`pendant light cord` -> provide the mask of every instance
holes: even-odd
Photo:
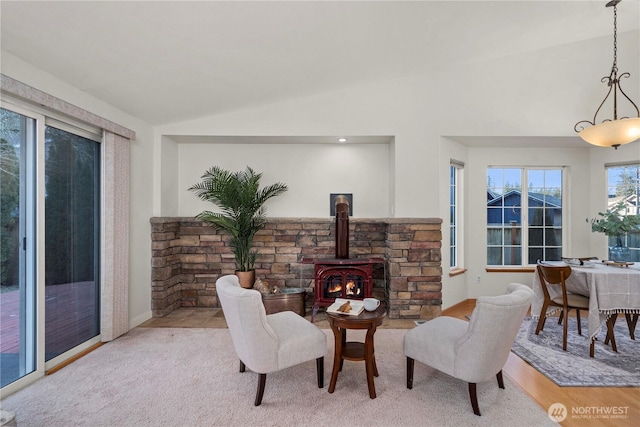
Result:
[[[613,61],[612,74],[614,78],[617,73],[618,69],[617,68],[617,5],[614,5],[614,34],[613,53],[614,51]]]

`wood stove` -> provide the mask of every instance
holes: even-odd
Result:
[[[346,197],[338,196],[335,200],[335,258],[316,259],[312,258],[303,258],[301,263],[314,263],[315,296],[312,316],[312,320],[320,307],[328,307],[338,298],[362,300],[373,296],[373,264],[386,262],[383,258],[349,258],[349,203]]]

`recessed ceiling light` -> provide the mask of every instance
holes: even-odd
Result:
[[[341,137],[337,139],[337,141],[343,143],[348,141],[349,140],[345,137]]]

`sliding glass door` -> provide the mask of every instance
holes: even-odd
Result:
[[[34,372],[42,374],[49,360],[54,365],[77,350],[79,346],[99,337],[100,293],[100,137],[88,131],[37,114],[29,115],[19,107],[5,105],[0,109],[1,175],[0,259],[1,263],[0,304],[1,314],[0,337],[1,387],[6,386]]]
[[[47,125],[45,129],[45,309],[45,349],[47,361],[92,338],[99,334],[99,207],[100,145],[95,141],[59,128]]]
[[[1,364],[0,377],[2,387],[36,370],[36,307],[37,297],[35,261],[35,231],[36,219],[34,210],[35,202],[35,152],[37,136],[37,122],[34,118],[4,109],[0,109],[0,277],[0,360]]]

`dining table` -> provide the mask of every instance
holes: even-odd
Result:
[[[636,262],[630,265],[620,266],[598,261],[586,262],[582,265],[570,265],[572,272],[565,282],[567,291],[573,293],[589,297],[588,332],[590,340],[594,340],[610,317],[616,318],[618,314],[624,313],[628,318],[635,315],[636,320],[640,310],[640,263]],[[533,286],[534,296],[531,307],[532,316],[536,317],[540,316],[544,298],[540,283],[538,272],[534,272]],[[561,286],[548,286],[551,299],[561,295]],[[555,262],[547,261],[543,264],[552,265],[569,265],[561,261]],[[561,310],[555,307],[551,307],[547,312],[549,314]],[[633,337],[633,331],[630,332]]]

